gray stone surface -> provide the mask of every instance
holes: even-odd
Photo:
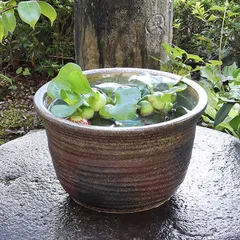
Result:
[[[0,146],[0,240],[56,239],[92,239],[96,240],[119,239],[133,239],[137,240],[162,239],[219,240],[236,240],[240,238],[240,142],[234,138],[222,133],[198,127],[191,163],[185,180],[178,191],[169,201],[159,208],[142,213],[122,215],[115,215],[99,213],[83,208],[71,200],[61,187],[55,175],[48,150],[45,131],[33,132],[21,138]]]

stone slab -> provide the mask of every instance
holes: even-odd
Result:
[[[240,141],[226,134],[204,128],[197,127],[196,137],[190,166],[185,180],[175,195],[161,207],[145,212],[132,214],[120,215],[98,213],[84,208],[72,201],[62,188],[56,178],[47,146],[45,130],[33,132],[23,137],[0,146],[0,240],[56,239],[68,239],[119,240],[124,239],[147,240],[151,239],[182,240],[235,240],[240,239]]]

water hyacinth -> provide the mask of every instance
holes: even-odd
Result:
[[[54,100],[52,105],[50,106],[50,110],[55,116],[68,119],[74,122],[85,123],[86,120],[89,124],[101,125],[107,120],[107,125],[120,126],[130,126],[151,124],[172,119],[178,115],[177,112],[180,107],[177,100],[178,94],[186,89],[187,85],[178,81],[148,74],[143,74],[131,76],[128,80],[129,84],[121,84],[113,82],[107,82],[91,87],[86,77],[79,66],[73,63],[68,63],[61,69],[59,73],[50,83],[48,87],[48,96]]]

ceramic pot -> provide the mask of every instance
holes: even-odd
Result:
[[[204,90],[196,83],[187,79],[181,80],[188,85],[185,95],[185,103],[191,110],[185,115],[169,121],[146,126],[113,128],[98,126],[79,125],[64,119],[57,118],[48,111],[49,100],[46,94],[48,83],[41,87],[35,95],[34,102],[36,110],[44,122],[47,135],[49,148],[56,174],[62,186],[77,203],[97,211],[116,213],[128,213],[148,210],[159,206],[171,198],[183,181],[191,158],[196,126],[199,119],[207,104],[207,96]],[[102,82],[111,81],[125,83],[130,76],[147,72],[151,74],[178,80],[179,76],[159,71],[153,70],[130,68],[110,68],[85,71],[91,85]]]

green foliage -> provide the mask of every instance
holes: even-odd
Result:
[[[57,14],[55,10],[51,5],[46,2],[42,1],[39,1],[38,3],[41,9],[41,13],[48,18],[49,18],[50,22],[51,22],[51,26],[53,26],[53,24],[57,16]]]
[[[86,77],[79,66],[73,63],[68,63],[63,67],[55,78],[48,84],[48,95],[54,100],[50,110],[55,116],[63,118],[68,118],[75,121],[87,120],[95,117],[95,116],[111,120],[114,125],[118,121],[136,121],[138,117],[137,113],[143,113],[143,116],[149,116],[155,112],[163,114],[172,111],[177,111],[178,105],[176,102],[177,98],[177,93],[185,90],[187,86],[179,81],[173,81],[162,77],[145,74],[138,76],[132,76],[129,80],[130,84],[136,83],[132,86],[117,84],[112,82],[108,83],[98,84],[95,89],[91,87]],[[88,119],[80,119],[84,117]]]
[[[38,23],[34,26],[35,30],[33,31],[28,25],[21,21],[19,15],[15,14],[17,24],[13,34],[8,34],[8,37],[3,40],[2,45],[0,45],[0,60],[2,68],[3,69],[9,66],[15,70],[24,65],[24,67],[28,67],[33,74],[35,71],[47,76],[54,76],[64,64],[70,61],[74,61],[74,52],[73,29],[73,0],[49,0],[48,3],[41,1],[37,1],[37,2],[41,9],[41,16],[38,21]],[[51,22],[45,21],[46,16]],[[17,7],[14,11],[17,13]],[[58,16],[56,19],[56,12]],[[29,1],[24,1],[25,3]]]
[[[200,83],[206,91],[208,95],[208,105],[202,117],[204,124],[212,128],[230,133],[236,137],[240,138],[240,70],[235,63],[229,66],[225,66],[221,71],[222,61],[210,60],[204,63],[203,59],[196,55],[189,54],[184,50],[178,47],[164,43],[166,44],[163,45],[170,59],[166,62],[161,62],[161,70],[171,72],[183,76],[190,77],[194,72],[198,71],[201,79]]]
[[[240,138],[240,68],[237,67],[235,63],[230,66],[225,67],[221,72],[218,67],[208,67],[201,70],[203,79],[200,82],[200,83],[206,91],[208,95],[209,101],[207,108],[203,116],[204,122],[209,126],[219,130],[229,132],[236,137]]]
[[[199,1],[189,0],[190,1],[182,0],[177,0],[174,4],[174,38],[173,42],[179,47],[184,49],[189,52],[193,53],[200,56],[205,60],[210,59],[219,59],[224,61],[224,64],[228,65],[232,63],[233,59],[240,64],[239,54],[240,52],[239,44],[240,36],[240,6],[238,0],[233,0],[230,2],[221,0],[203,0]]]
[[[17,75],[22,74],[23,76],[27,76],[31,75],[29,68],[25,67],[27,68],[20,67],[16,70],[16,74],[19,74]]]
[[[6,53],[7,61],[11,59],[14,50],[10,52],[6,50],[8,48],[4,45],[7,45],[6,42],[4,44],[3,41],[12,38],[13,34],[15,31],[17,24],[17,19],[21,18],[22,22],[30,25],[32,29],[35,29],[35,25],[39,20],[41,14],[47,17],[51,22],[52,25],[55,20],[57,15],[55,9],[49,4],[45,2],[41,1],[22,1],[18,2],[11,0],[3,2],[0,2],[0,41],[3,46],[3,51],[1,51],[3,54]],[[30,70],[26,67],[23,71],[21,66],[17,70],[17,74],[21,73],[25,76],[30,74]],[[8,78],[1,75],[1,78],[7,81],[12,83]],[[1,57],[1,63],[3,66],[4,58],[5,57]],[[29,37],[26,32],[22,32],[24,33],[26,38]],[[15,17],[16,11],[18,14],[17,18]]]
[[[0,79],[1,79],[11,84],[12,84],[12,79],[11,79],[4,75],[0,73]]]
[[[168,55],[169,56],[168,60],[164,61],[155,58],[156,60],[160,62],[162,72],[163,71],[165,71],[180,75],[181,76],[190,77],[196,72],[201,70],[203,65],[204,66],[219,66],[223,63],[221,61],[213,60],[208,60],[206,63],[202,58],[197,55],[193,54],[190,54],[186,51],[174,45],[171,45],[167,43],[163,43],[163,47]]]
[[[28,24],[35,30],[35,26],[39,19],[42,13],[44,15],[51,20],[52,24],[56,18],[57,15],[55,9],[48,4],[44,2],[32,1],[21,1],[18,3],[14,1],[11,0],[3,2],[0,2],[0,15],[1,17],[0,22],[2,27],[0,29],[0,41],[7,37],[9,33],[13,33],[16,27],[16,23],[15,10],[18,12],[20,19],[24,22]],[[40,6],[45,6],[43,7]]]
[[[17,7],[18,13],[22,21],[28,24],[34,29],[35,29],[35,26],[39,19],[41,15],[41,8],[38,3],[39,2],[33,1],[27,1],[25,2],[20,2]]]

